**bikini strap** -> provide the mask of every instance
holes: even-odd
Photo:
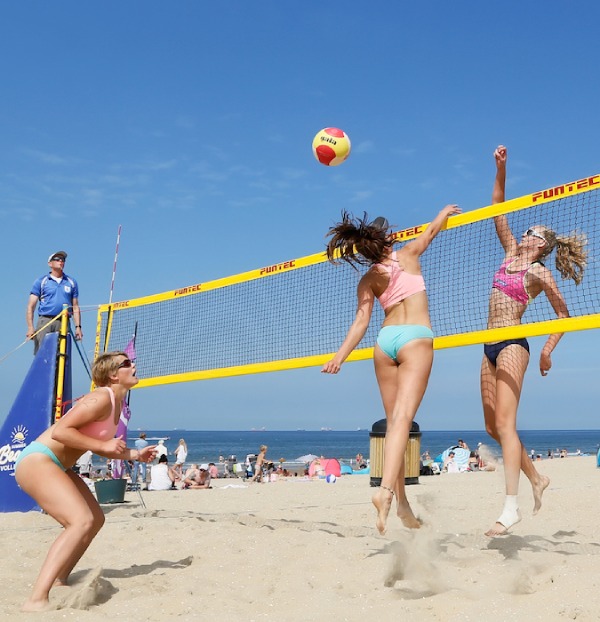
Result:
[[[115,410],[115,396],[113,391],[111,387],[106,386],[102,386],[104,387],[98,387],[101,388],[106,389],[109,393],[112,408],[111,415],[114,420]]]

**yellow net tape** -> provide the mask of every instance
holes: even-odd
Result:
[[[600,175],[595,175],[453,217],[421,259],[429,298],[435,348],[448,348],[499,340],[600,327],[600,293],[597,261],[600,232],[596,217],[600,201]],[[231,276],[166,292],[102,306],[98,314],[96,352],[125,349],[137,325],[136,353],[140,382],[138,387],[298,368],[323,364],[338,348],[355,315],[357,281],[362,274],[347,266],[332,266],[322,252]],[[554,252],[545,263],[553,272],[569,308],[571,318],[558,320],[544,295],[537,297],[529,307],[520,326],[486,331],[489,294],[493,275],[504,256],[495,232],[493,217],[505,213],[516,236],[533,224],[543,224],[561,234],[584,232],[588,239],[588,264],[582,284],[561,280],[554,267]],[[365,337],[348,360],[370,359],[383,314],[378,306]],[[427,227],[426,223],[394,233],[399,245],[420,235]]]

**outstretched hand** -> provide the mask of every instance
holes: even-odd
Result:
[[[446,205],[441,211],[440,214],[445,218],[462,213],[461,209],[458,205],[454,204],[448,204],[450,205]]]
[[[138,462],[149,462],[153,461],[156,457],[156,445],[148,445],[139,451]]]

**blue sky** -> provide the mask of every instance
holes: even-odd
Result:
[[[48,254],[63,249],[70,253],[65,270],[79,280],[86,350],[92,357],[97,306],[108,301],[118,225],[123,225],[113,300],[129,299],[226,276],[323,250],[325,233],[343,209],[383,213],[401,228],[429,221],[445,203],[458,203],[466,211],[489,204],[494,171],[492,151],[499,142],[510,147],[508,197],[514,197],[598,172],[598,108],[600,89],[595,72],[600,52],[596,33],[600,4],[584,0],[574,8],[566,2],[341,2],[155,1],[57,2],[3,3],[0,9],[0,62],[2,69],[0,180],[0,210],[5,269],[0,358],[15,350],[0,363],[0,418],[8,412],[32,359],[32,344],[16,349],[26,336],[25,309],[31,283],[46,271]],[[146,389],[134,392],[132,427],[207,429],[366,428],[383,416],[371,362],[347,364],[336,378],[320,374],[318,368]],[[532,358],[519,418],[520,428],[595,428],[598,332],[566,335],[556,351],[551,375],[542,379],[536,369],[541,340],[532,339]],[[482,429],[478,382],[481,347],[475,346],[437,353],[428,393],[417,417],[422,429]],[[331,169],[317,163],[310,152],[314,133],[326,126],[342,127],[352,137],[353,153],[343,165]],[[82,369],[75,369],[75,395],[89,387]]]

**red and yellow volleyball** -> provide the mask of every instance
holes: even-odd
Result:
[[[330,127],[323,129],[316,134],[313,140],[312,147],[315,158],[322,164],[328,166],[337,166],[346,160],[350,154],[351,148],[351,142],[349,137],[342,129]]]

